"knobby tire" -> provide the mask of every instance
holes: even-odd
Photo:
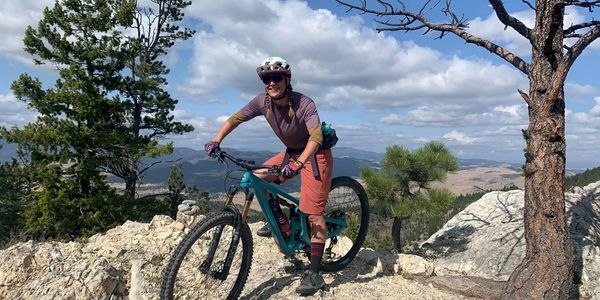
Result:
[[[163,274],[160,293],[160,299],[169,300],[174,299],[174,289],[178,273],[182,263],[193,245],[206,233],[210,230],[220,225],[227,226],[233,226],[235,217],[233,213],[227,212],[221,212],[214,214],[209,214],[208,216],[189,231],[176,248]],[[237,274],[235,274],[236,270],[232,267],[228,276],[233,276],[238,275],[233,287],[225,299],[237,299],[240,295],[246,282],[251,267],[253,248],[252,234],[248,225],[244,223],[239,225],[240,240],[238,246],[241,250],[242,255],[240,268]]]

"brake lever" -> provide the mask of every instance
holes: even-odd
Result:
[[[281,175],[281,168],[280,170],[279,166],[272,166],[268,168],[267,172],[270,174],[274,175],[278,177]]]
[[[217,149],[212,153],[210,155],[211,157],[216,159],[218,162],[223,163],[224,163],[224,152],[222,150],[218,149]]]

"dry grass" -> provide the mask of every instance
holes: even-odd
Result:
[[[517,171],[504,167],[497,167],[493,168],[487,167],[479,167],[450,173],[444,183],[436,183],[431,186],[438,188],[442,187],[448,189],[457,195],[475,192],[482,190],[499,190],[508,185],[513,184],[519,187],[523,187],[524,183],[524,179]]]

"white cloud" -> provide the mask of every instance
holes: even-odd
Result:
[[[527,78],[509,65],[471,56],[458,56],[445,50],[443,42],[438,43],[439,51],[404,39],[410,35],[377,34],[362,18],[342,13],[336,16],[331,11],[311,9],[305,1],[249,0],[224,0],[220,1],[194,1],[186,11],[185,22],[199,31],[190,42],[176,47],[192,47],[193,58],[188,61],[189,70],[170,68],[176,76],[188,75],[184,83],[169,79],[171,85],[201,101],[222,102],[228,109],[220,107],[218,112],[207,109],[172,112],[177,120],[194,125],[196,131],[172,138],[178,146],[198,147],[212,139],[226,118],[223,114],[233,113],[242,102],[235,95],[247,101],[263,89],[254,71],[257,63],[268,55],[281,55],[292,63],[294,88],[309,95],[316,101],[321,114],[330,113],[340,120],[345,111],[352,111],[346,121],[334,125],[341,138],[338,145],[382,152],[390,144],[399,144],[412,148],[420,147],[426,142],[438,139],[445,140],[451,149],[466,157],[490,157],[497,160],[521,158],[524,145],[521,130],[527,127],[527,110],[516,89],[528,90]],[[589,107],[589,99],[598,92],[593,85],[570,82],[565,85],[566,98],[587,105],[585,109],[574,107],[567,111],[568,155],[587,157],[596,151],[600,129],[600,99]],[[54,4],[53,0],[0,1],[0,37],[4,42],[0,47],[0,55],[28,63],[32,60],[22,50],[22,38],[26,25],[36,25],[44,6]],[[263,118],[257,118],[237,128],[225,142],[228,147],[279,150],[283,147]],[[511,29],[505,30],[490,10],[489,15],[471,20],[469,32],[494,40],[518,54],[527,57],[531,49],[527,41]],[[10,95],[0,95],[0,105],[11,108],[0,113],[0,124],[22,124],[36,117]],[[172,51],[166,59],[169,67],[186,60],[186,52]],[[533,22],[533,13],[528,11],[510,13],[520,18],[530,27]],[[568,14],[566,24],[584,20],[585,12],[573,11]]]
[[[595,105],[588,111],[573,112],[573,111],[567,109],[565,120],[566,118],[566,127],[567,135],[572,137],[577,134],[580,138],[584,134],[587,139],[596,143],[600,142],[600,138],[598,137],[597,132],[600,132],[600,97],[595,97],[594,99]]]
[[[178,121],[183,123],[192,125],[195,130],[202,131],[207,130],[209,126],[208,124],[209,122],[206,117],[196,115],[186,111],[177,109],[172,112],[174,119]]]
[[[513,29],[509,27],[505,29],[505,27],[499,20],[492,9],[492,13],[485,19],[478,17],[470,21],[468,32],[491,41],[504,47],[508,50],[520,56],[529,56],[531,53],[531,45],[527,39],[522,36]],[[535,19],[535,13],[531,10],[525,10],[527,11],[514,12],[510,12],[510,14],[518,19],[531,29]]]
[[[461,144],[471,144],[478,140],[477,138],[471,137],[463,133],[456,130],[447,133],[443,135],[443,138],[448,139],[446,140],[454,141]]]
[[[517,118],[521,116],[523,112],[523,108],[525,108],[521,105],[513,105],[511,106],[498,106],[494,108],[494,111],[509,114],[510,116],[517,117]]]
[[[0,107],[2,108],[0,111],[0,125],[9,128],[15,126],[21,127],[26,124],[34,121],[37,117],[38,113],[34,110],[28,109],[25,103],[19,100],[12,94],[8,94],[6,95],[0,94]]]
[[[246,122],[241,126],[237,127],[224,141],[222,145],[226,147],[231,147],[243,149],[249,148],[258,149],[272,148],[273,151],[280,151],[283,146],[273,133],[269,125],[263,117],[258,117],[250,121]],[[174,115],[178,121],[194,126],[194,131],[181,135],[175,135],[169,136],[169,139],[174,140],[176,146],[194,147],[198,147],[209,141],[213,140],[215,135],[229,116],[203,117],[198,117],[192,114],[181,111],[174,111]]]
[[[495,128],[490,128],[486,129],[480,134],[481,136],[496,137],[500,135],[522,136],[522,129],[526,129],[527,125],[525,124],[523,125],[515,125],[503,126]]]
[[[518,104],[506,106],[497,106],[480,111],[478,107],[475,109],[469,105],[455,104],[445,104],[447,105],[427,106],[421,106],[413,110],[409,111],[404,115],[394,113],[386,116],[381,119],[381,123],[392,125],[402,125],[430,127],[431,126],[436,127],[479,126],[527,124],[526,106],[522,104]]]
[[[3,40],[0,44],[0,54],[27,64],[31,64],[31,56],[23,51],[23,39],[26,27],[30,25],[35,28],[42,15],[43,9],[47,6],[53,6],[54,0],[41,0],[37,1],[0,1],[0,28],[3,28],[0,32],[0,40]]]
[[[444,127],[453,124],[459,124],[463,119],[463,115],[460,107],[448,105],[434,107],[426,106],[422,106],[408,112],[404,115],[396,114],[391,114],[386,116],[381,119],[381,122],[385,124],[396,125],[428,126],[435,126]]]
[[[532,48],[530,42],[510,27],[506,28],[499,20],[493,10],[487,18],[476,17],[469,22],[468,32],[496,43],[517,55],[523,58],[531,55]],[[593,17],[587,10],[577,9],[571,7],[567,7],[564,22],[564,28],[568,28],[573,24],[577,24],[585,22]],[[530,9],[523,11],[509,12],[510,15],[518,19],[529,28],[532,29],[535,21],[535,11]],[[591,44],[591,48],[600,48],[600,42],[597,41]],[[573,39],[568,39],[564,42],[568,45],[571,45],[577,40]]]
[[[401,42],[389,36],[364,27],[360,17],[337,17],[327,10],[313,10],[306,3],[298,1],[285,1],[263,0],[247,2],[242,5],[232,1],[219,1],[219,5],[195,1],[189,15],[200,18],[207,24],[207,29],[197,33],[195,40],[195,52],[192,67],[192,78],[180,88],[197,99],[208,101],[220,101],[219,94],[225,87],[233,87],[244,96],[253,95],[261,91],[262,87],[254,71],[259,61],[268,55],[278,55],[286,58],[292,64],[294,88],[309,95],[318,101],[320,109],[346,109],[357,106],[373,112],[395,107],[408,107],[426,103],[441,103],[457,100],[474,105],[509,103],[517,88],[526,83],[526,78],[508,65],[495,65],[485,60],[470,60],[457,57],[447,58],[439,51],[417,45],[409,41]],[[244,6],[242,10],[228,10],[230,6]]]
[[[593,86],[588,84],[580,84],[572,82],[566,82],[564,86],[565,92],[565,94],[570,95],[588,95],[596,92],[597,91],[596,87]]]
[[[594,100],[596,104],[595,105],[591,110],[590,112],[594,115],[600,115],[600,97],[595,97]]]

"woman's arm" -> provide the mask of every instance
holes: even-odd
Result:
[[[214,141],[220,144],[225,137],[235,129],[238,125],[242,123],[250,120],[257,116],[262,114],[260,110],[260,103],[265,99],[260,97],[262,95],[258,95],[239,111],[229,117],[223,125],[215,136]]]
[[[303,164],[313,156],[319,150],[320,144],[314,141],[309,140],[304,150],[299,157],[297,160]]]
[[[226,121],[222,126],[218,132],[215,136],[214,141],[220,144],[224,138],[236,128],[237,126],[232,125],[229,121]]]

